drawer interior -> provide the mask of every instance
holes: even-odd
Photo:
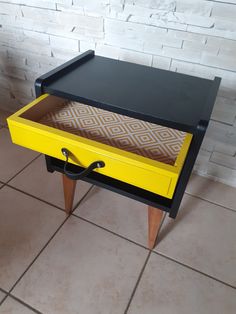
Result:
[[[41,101],[39,105],[31,107],[20,115],[23,118],[73,134],[99,142],[129,152],[163,163],[174,166],[185,140],[187,133],[140,120],[94,107],[78,102],[65,100],[61,98],[51,96],[45,101]]]

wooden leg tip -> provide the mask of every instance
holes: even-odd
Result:
[[[74,195],[75,193],[76,181],[72,180],[68,178],[64,175],[62,176],[63,180],[63,185],[64,195],[65,207],[65,211],[69,216],[72,212],[73,206]]]
[[[149,241],[148,244],[148,246],[150,250],[154,249],[156,241],[152,242],[154,241]]]
[[[148,233],[148,248],[152,250],[155,246],[157,238],[161,223],[163,215],[163,211],[159,209],[149,206],[148,209],[148,225],[149,229]]]

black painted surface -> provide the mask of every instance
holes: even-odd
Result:
[[[76,64],[62,75],[54,76],[49,81],[45,80],[43,91],[52,94],[70,99],[77,100],[101,108],[140,119],[186,131],[194,132],[202,119],[207,123],[210,117],[214,102],[208,103],[209,92],[217,82],[210,80],[144,66],[97,56],[92,56],[82,63]]]
[[[93,172],[86,176],[82,180],[101,187],[112,191],[125,196],[154,207],[157,207],[165,211],[169,212],[172,204],[173,200],[166,198],[148,191],[123,182],[104,175],[94,172]],[[64,166],[65,162],[50,156],[46,156],[46,162],[47,168],[50,173],[55,171],[60,172],[64,174]],[[72,164],[68,164],[68,168],[71,172],[78,173],[84,170],[84,168]]]
[[[209,80],[143,66],[101,57],[95,56],[93,51],[88,51],[38,78],[35,83],[35,88],[37,97],[46,92],[72,100],[77,100],[101,108],[140,119],[193,133],[193,138],[172,199],[166,198],[109,177],[93,172],[83,179],[89,182],[137,200],[144,203],[161,209],[168,212],[170,217],[175,218],[178,212],[181,201],[209,122],[221,79],[217,77],[213,80]],[[56,171],[64,173],[64,162],[46,155],[47,170],[51,172]],[[84,168],[69,164],[71,171],[80,171]]]

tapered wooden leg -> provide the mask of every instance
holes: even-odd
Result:
[[[63,174],[62,176],[63,180],[64,198],[65,206],[65,210],[68,215],[70,214],[72,210],[74,197],[76,184],[77,181],[69,179],[66,175]]]
[[[148,207],[148,245],[150,249],[153,249],[155,244],[158,233],[161,223],[163,215],[163,211],[159,209],[149,206]]]

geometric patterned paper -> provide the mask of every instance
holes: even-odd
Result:
[[[84,137],[130,152],[155,160],[163,162],[167,164],[174,165],[184,140],[186,133],[184,132],[154,124],[94,107],[77,102],[65,102],[64,104],[57,107],[52,111],[46,114],[40,121],[40,123]]]

